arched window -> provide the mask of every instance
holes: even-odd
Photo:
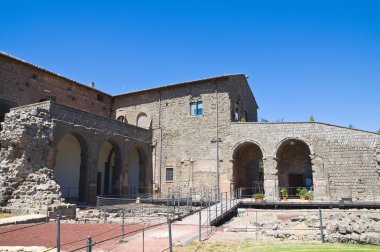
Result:
[[[136,125],[139,127],[146,128],[146,129],[150,127],[150,120],[146,114],[144,113],[140,113],[137,117],[137,121]]]
[[[202,102],[201,97],[195,97],[197,98],[192,98],[190,101],[190,115],[193,116],[198,116],[203,115],[203,100]]]
[[[123,116],[119,116],[117,119],[117,121],[125,122],[125,117]]]

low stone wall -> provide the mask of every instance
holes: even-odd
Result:
[[[234,234],[251,233],[251,240],[257,239],[259,241],[289,241],[293,240],[312,241],[321,241],[320,224],[319,210],[264,210],[242,209],[246,211],[240,213],[230,221],[224,225],[224,231],[229,234]],[[322,210],[322,219],[325,238],[326,242],[357,243],[380,244],[380,210]]]

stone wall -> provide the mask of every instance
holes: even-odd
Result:
[[[276,241],[321,241],[320,222],[319,210],[264,210],[245,209],[230,221],[223,225],[226,236],[230,236],[230,239],[237,236],[244,237],[244,233],[249,233],[250,239],[256,239],[261,242]],[[322,209],[322,215],[323,231],[326,242],[331,242],[369,244],[380,244],[380,210],[354,210]]]
[[[46,213],[46,203],[49,203],[50,211],[59,208],[63,208],[75,215],[75,206],[68,204],[60,197],[59,186],[54,180],[50,170],[46,168],[46,158],[49,152],[48,145],[52,141],[54,124],[49,114],[34,107],[27,109],[9,112],[6,116],[1,133],[0,170],[0,205],[5,207],[3,210],[15,213]]]
[[[54,179],[54,169],[58,142],[67,134],[71,134],[78,138],[81,144],[81,175],[79,184],[81,200],[91,204],[96,203],[97,185],[98,161],[100,149],[105,142],[111,143],[116,149],[118,168],[118,178],[113,185],[121,195],[128,186],[128,168],[131,161],[131,151],[137,148],[145,156],[140,160],[141,170],[140,183],[149,191],[151,187],[152,176],[148,167],[151,167],[151,152],[150,148],[151,134],[148,130],[125,124],[109,118],[96,115],[47,101],[22,107],[13,108],[6,116],[1,133],[1,139],[0,164],[1,168],[0,181],[1,185],[0,194],[1,204],[6,206],[9,211],[31,212],[32,210],[41,211],[40,207],[48,202],[51,209],[65,211],[65,204],[61,197],[60,187]],[[36,207],[28,207],[33,200]]]
[[[101,115],[106,116],[111,116],[111,107],[112,97],[109,95],[88,86],[83,85],[79,83],[24,61],[15,58],[4,53],[0,53],[0,99],[3,99],[15,102],[19,106],[36,103],[42,100],[52,100],[62,104],[66,104],[79,109]]]
[[[264,158],[264,175],[266,191],[267,194],[275,193],[272,189],[278,186],[278,181],[277,152],[282,143],[290,139],[294,139],[304,142],[310,148],[312,167],[315,199],[334,200],[338,200],[344,197],[353,197],[354,200],[379,200],[380,196],[379,185],[380,181],[379,170],[379,161],[380,135],[375,133],[341,127],[321,123],[311,122],[306,123],[232,123],[230,133],[227,139],[226,147],[229,151],[224,156],[224,160],[230,160],[223,166],[223,172],[226,173],[232,182],[234,152],[237,147],[243,143],[248,142],[255,143],[262,150]]]
[[[204,188],[216,187],[217,171],[217,145],[219,145],[219,154],[222,158],[224,150],[220,142],[216,142],[217,137],[222,141],[228,135],[236,101],[240,101],[241,111],[248,111],[248,120],[257,120],[257,106],[244,75],[239,74],[213,78],[137,92],[114,97],[114,103],[113,107],[116,112],[116,118],[123,115],[130,124],[135,124],[140,113],[145,113],[151,121],[151,125],[153,133],[152,140],[153,148],[153,164],[154,180],[157,181],[162,192],[166,193],[168,189],[193,188],[200,190]],[[201,99],[203,103],[203,114],[199,116],[190,116],[190,103],[194,99]],[[165,174],[167,167],[174,169],[174,181],[166,181]]]

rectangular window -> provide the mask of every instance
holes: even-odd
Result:
[[[194,116],[198,116],[203,114],[203,102],[201,101],[198,101],[194,102],[190,102],[190,115]]]
[[[166,168],[166,181],[173,181],[174,179],[173,168]]]
[[[190,105],[190,114],[193,116],[197,115],[197,106],[196,102],[191,102]]]
[[[203,113],[203,102],[202,101],[198,101],[197,104],[197,115],[202,115]]]

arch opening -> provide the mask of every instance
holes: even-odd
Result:
[[[234,189],[239,189],[242,197],[252,197],[253,194],[260,193],[264,194],[264,173],[263,154],[261,148],[255,143],[248,142],[240,145],[237,149],[234,154],[233,171],[233,181]]]
[[[137,147],[132,149],[132,151],[130,155],[130,159],[128,169],[128,189],[127,191],[129,195],[135,196],[139,193],[143,193],[147,192],[146,183],[146,179],[147,174],[146,167],[146,156],[144,152],[144,151]]]
[[[9,112],[11,108],[16,107],[17,107],[17,104],[11,101],[6,100],[2,99],[0,99],[0,131],[2,130],[2,125],[1,123],[4,122],[5,118],[5,114]]]
[[[59,141],[56,148],[56,155],[55,160],[54,175],[57,182],[60,186],[62,195],[64,197],[69,201],[84,201],[86,194],[84,188],[87,188],[86,177],[87,172],[86,165],[86,149],[83,141],[80,137],[70,133],[66,133]]]
[[[300,140],[294,139],[288,139],[281,144],[277,151],[276,157],[277,157],[278,182],[279,188],[287,188],[289,198],[298,198],[297,193],[297,188],[301,188],[305,187],[310,191],[312,191],[313,182],[312,169],[312,164],[310,155],[311,153],[309,146],[304,142]]]
[[[139,127],[146,128],[147,130],[150,126],[150,120],[146,114],[144,113],[140,113],[137,117],[136,125]]]
[[[98,157],[97,182],[97,195],[118,195],[121,191],[120,186],[121,188],[121,159],[120,150],[116,144],[107,141],[101,146]]]

